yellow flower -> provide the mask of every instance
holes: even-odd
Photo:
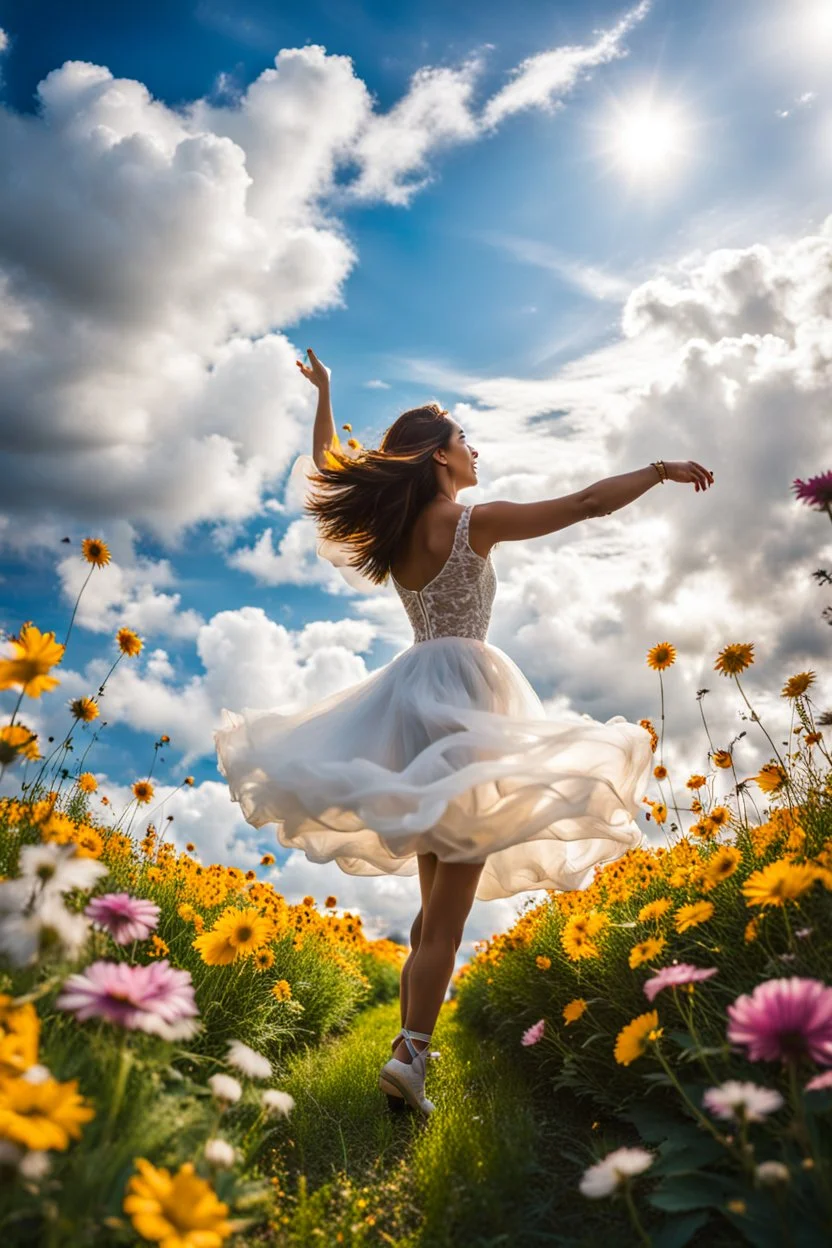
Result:
[[[154,792],[154,786],[148,781],[136,781],[132,787],[132,791],[139,804],[148,804],[152,799]]]
[[[69,705],[71,713],[75,719],[86,722],[90,722],[99,716],[99,709],[95,699],[87,697],[83,697],[72,700]]]
[[[94,1109],[86,1105],[77,1091],[77,1079],[62,1084],[51,1078],[39,1082],[30,1082],[22,1077],[0,1082],[0,1137],[34,1151],[65,1150],[68,1146],[70,1137],[79,1138],[81,1134],[80,1126],[95,1117]]]
[[[148,956],[153,957],[167,957],[170,951],[168,946],[164,940],[155,933],[151,939],[152,948],[148,951]]]
[[[95,792],[98,787],[98,783],[95,777],[92,773],[87,772],[80,775],[78,779],[78,785],[81,790],[87,793]]]
[[[753,651],[754,643],[736,643],[725,646],[720,653],[713,667],[726,676],[736,675],[745,670],[754,660]]]
[[[731,752],[724,750],[717,750],[712,755],[712,761],[717,768],[728,769],[733,765]]]
[[[617,1063],[627,1065],[645,1053],[649,1042],[661,1036],[663,1029],[658,1029],[658,1012],[653,1010],[636,1017],[620,1031],[615,1042],[614,1056]]]
[[[631,949],[629,957],[629,966],[634,969],[645,962],[649,962],[661,952],[666,945],[666,940],[662,937],[648,937],[646,940],[636,945]]]
[[[270,969],[274,964],[275,959],[274,954],[268,947],[264,947],[255,951],[253,958],[256,969],[259,971]]]
[[[135,657],[140,653],[144,643],[134,631],[126,627],[122,627],[117,631],[116,640],[119,648],[123,654],[129,657]]]
[[[266,866],[272,866],[275,862],[275,856],[271,853],[265,853],[261,859],[261,865]]]
[[[731,815],[731,810],[721,805],[713,808],[708,814],[708,818],[713,827],[721,827],[730,821]]]
[[[48,674],[50,669],[61,661],[65,647],[55,641],[54,631],[43,634],[35,625],[28,623],[21,628],[19,639],[9,638],[15,655],[9,659],[0,659],[0,689],[6,689],[14,685],[20,685],[24,694],[29,697],[39,698],[43,692],[51,690],[61,682]]]
[[[765,867],[752,873],[742,885],[741,890],[749,906],[782,906],[786,900],[795,900],[811,887],[817,877],[817,868],[810,864],[800,864],[781,859],[769,864]]]
[[[785,772],[780,764],[770,762],[762,766],[759,773],[753,778],[759,787],[765,792],[777,792],[786,783],[787,777]]]
[[[701,900],[693,903],[681,906],[675,914],[675,925],[677,933],[682,933],[690,928],[708,920],[713,914],[715,908],[713,902]]]
[[[37,735],[21,723],[0,726],[0,764],[9,765],[15,762],[18,758],[23,757],[29,760],[36,760],[41,758],[38,748]]]
[[[697,790],[705,786],[707,782],[706,777],[698,773],[691,776],[686,782],[686,787],[692,790]]]
[[[194,785],[194,777],[189,775],[184,778],[183,784],[190,787]]]
[[[675,661],[677,652],[674,646],[668,642],[660,643],[651,648],[647,655],[647,664],[651,669],[661,671],[669,667]]]
[[[564,1007],[563,1014],[564,1022],[568,1025],[578,1020],[583,1014],[587,1008],[587,1003],[585,999],[581,998],[575,998]]]
[[[130,1177],[123,1205],[124,1212],[130,1216],[134,1229],[144,1239],[161,1244],[165,1248],[217,1248],[232,1232],[232,1224],[225,1219],[230,1207],[218,1199],[214,1190],[208,1182],[195,1174],[193,1162],[184,1163],[174,1176],[165,1168],[157,1168],[144,1158],[136,1158],[134,1163],[140,1174]]]
[[[11,997],[5,994],[0,994],[0,1077],[20,1075],[37,1062],[40,1025],[40,1021],[34,1006],[31,1002],[16,1006]]]
[[[651,805],[652,816],[656,823],[663,824],[667,818],[667,808],[665,804],[661,802],[653,802]]]
[[[647,921],[661,918],[672,906],[672,902],[666,898],[658,898],[644,905],[638,913],[637,918],[641,921]]]
[[[289,983],[286,979],[281,979],[275,983],[271,990],[272,995],[278,1000],[286,1000],[292,997],[291,987]]]
[[[649,733],[651,740],[651,748],[654,753],[656,749],[659,739],[652,722],[648,719],[640,719],[639,724]]]
[[[99,858],[103,852],[104,844],[101,834],[89,824],[80,824],[71,839],[76,845],[76,852],[79,857]]]
[[[548,970],[551,966],[551,959],[545,955],[538,955],[535,960],[537,967],[542,970]]]
[[[85,538],[82,542],[82,552],[87,561],[98,567],[104,566],[110,562],[110,554],[106,543],[99,539]]]
[[[802,696],[815,680],[815,671],[808,671],[793,676],[788,679],[782,690],[781,696],[792,699]]]
[[[248,956],[267,943],[273,934],[273,923],[255,908],[228,910],[217,919],[212,929],[192,942],[207,965],[226,965],[241,957]]]
[[[746,943],[750,943],[757,939],[759,933],[759,929],[762,921],[762,915],[758,915],[751,919],[746,926],[744,934],[744,939]]]
[[[196,912],[191,904],[187,903],[183,903],[178,908],[177,914],[186,922],[193,922]]]
[[[325,907],[331,909],[337,907],[337,897],[334,895],[329,895],[325,900]]]
[[[314,897],[310,895],[306,895],[302,900],[303,906],[309,907],[313,907],[315,903]]]
[[[653,772],[654,777],[659,780],[662,780],[666,778],[668,774],[667,769],[664,765],[659,764],[654,767]]]
[[[713,883],[718,883],[730,877],[736,870],[742,858],[741,852],[733,846],[726,845],[719,848],[708,861],[705,870],[706,878]]]

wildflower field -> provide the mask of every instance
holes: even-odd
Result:
[[[375,1082],[399,1026],[399,978],[407,950],[391,941],[365,939],[359,915],[337,912],[337,897],[289,904],[262,873],[199,861],[193,846],[174,847],[169,817],[157,828],[153,769],[168,736],[155,740],[150,771],[135,780],[127,807],[116,813],[88,761],[106,688],[68,703],[69,730],[50,752],[20,715],[25,700],[53,694],[73,622],[62,643],[27,621],[0,658],[0,689],[18,693],[10,722],[0,729],[0,768],[17,777],[17,794],[0,798],[0,1228],[5,1245],[159,1244],[166,1248],[213,1248],[223,1244],[436,1246],[558,1243],[587,1248],[594,1244],[815,1246],[832,1242],[832,762],[824,732],[832,719],[813,702],[814,671],[785,675],[780,695],[792,718],[787,741],[772,739],[744,687],[755,660],[754,642],[728,643],[713,668],[735,686],[741,714],[772,755],[754,774],[740,778],[743,731],[730,741],[712,740],[703,690],[697,694],[705,738],[702,771],[680,780],[664,765],[665,687],[678,654],[671,641],[652,646],[646,661],[659,680],[660,729],[648,718],[658,796],[643,795],[650,822],[663,840],[601,867],[585,890],[544,894],[506,933],[493,936],[455,976],[435,1032],[441,1058],[428,1072],[438,1110],[426,1122],[390,1112]],[[126,626],[115,636],[116,665],[141,653],[142,640]],[[109,560],[105,543],[87,538],[83,550],[92,574]]]

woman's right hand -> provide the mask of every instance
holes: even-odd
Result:
[[[295,360],[302,374],[319,390],[328,389],[330,385],[330,372],[326,367],[316,356],[312,349],[308,347],[307,354],[311,363],[311,368],[304,366],[300,360]]]
[[[712,472],[695,461],[663,461],[667,474],[668,479],[680,483],[694,483],[696,491],[707,489],[713,483],[714,479]]]

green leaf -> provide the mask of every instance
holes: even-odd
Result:
[[[699,1172],[695,1174],[671,1175],[663,1181],[658,1189],[651,1193],[647,1198],[652,1207],[670,1212],[676,1212],[704,1208],[721,1208],[729,1199],[743,1197],[746,1193],[737,1181],[724,1176]]]
[[[710,1216],[705,1209],[668,1219],[658,1230],[651,1230],[651,1238],[652,1248],[682,1248],[689,1243],[693,1235],[708,1222]]]

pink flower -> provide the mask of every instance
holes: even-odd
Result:
[[[718,968],[700,968],[691,964],[679,963],[662,968],[651,978],[644,983],[643,988],[645,994],[651,1002],[659,992],[668,987],[674,987],[705,980],[718,973]]]
[[[167,960],[137,966],[100,960],[91,964],[84,973],[76,973],[68,977],[56,1002],[57,1007],[72,1012],[80,1022],[92,1018],[99,1018],[131,1030],[137,1029],[170,1040],[190,1039],[199,1027],[194,1019],[199,1016],[189,971],[173,969]]]
[[[807,483],[797,478],[793,483],[797,498],[810,506],[823,509],[832,503],[832,470],[818,476],[810,478]]]
[[[734,1044],[747,1047],[749,1060],[788,1060],[804,1055],[821,1065],[832,1065],[832,990],[816,979],[795,977],[765,981],[758,985],[751,995],[744,994],[726,1009],[730,1020],[727,1032],[728,1039]]]
[[[545,1024],[545,1019],[541,1019],[527,1030],[522,1036],[521,1043],[526,1046],[535,1044],[542,1038]]]
[[[832,1088],[832,1070],[828,1070],[812,1078],[805,1086],[804,1090],[823,1090],[828,1088]]]
[[[145,940],[157,924],[159,916],[159,906],[146,899],[133,897],[127,893],[109,893],[92,899],[85,910],[86,917],[92,921],[94,925],[107,931],[115,942],[122,945],[138,940]]]

